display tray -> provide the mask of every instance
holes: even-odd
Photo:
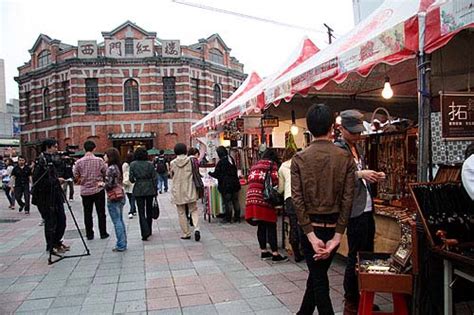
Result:
[[[418,183],[410,184],[410,190],[412,195],[415,200],[417,213],[419,215],[428,239],[433,251],[445,258],[474,266],[474,203],[468,196],[459,182],[453,182],[451,183]]]
[[[376,292],[412,294],[413,280],[413,276],[410,274],[384,273],[370,273],[361,269],[360,266],[366,261],[370,261],[381,260],[386,261],[390,259],[392,254],[388,253],[358,252],[358,262],[359,270],[358,274],[359,286],[359,290],[363,291]]]

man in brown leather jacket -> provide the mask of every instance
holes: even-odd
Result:
[[[305,234],[302,238],[302,245],[309,271],[309,275],[303,300],[298,314],[312,314],[317,306],[319,315],[334,314],[329,293],[329,283],[327,273],[349,219],[352,206],[354,191],[354,173],[356,169],[353,159],[348,152],[335,146],[332,141],[333,114],[325,104],[315,104],[310,107],[306,116],[308,128],[315,138],[309,147],[296,155],[292,160],[291,175],[292,196],[299,224]]]

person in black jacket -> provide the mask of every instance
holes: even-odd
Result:
[[[29,214],[30,210],[30,191],[31,175],[32,173],[30,167],[26,165],[26,161],[24,157],[20,155],[18,158],[18,165],[13,168],[11,176],[12,180],[12,190],[16,200],[20,207],[19,212],[25,209],[25,214]],[[22,201],[23,196],[25,201]]]
[[[56,140],[52,139],[43,140],[42,148],[42,152],[35,164],[33,174],[32,203],[36,205],[44,221],[45,236],[47,245],[46,250],[54,254],[61,253],[68,251],[70,247],[63,244],[62,241],[66,227],[66,218],[63,204],[64,200],[61,185],[64,181],[64,166],[60,157],[57,153],[58,149],[58,144]]]
[[[240,206],[238,198],[238,193],[241,187],[234,160],[229,156],[226,147],[220,146],[216,149],[219,159],[214,172],[209,172],[209,175],[217,179],[218,181],[218,191],[222,194],[225,217],[222,223],[231,223],[232,215],[231,205],[233,206],[234,214],[234,222],[240,222]]]

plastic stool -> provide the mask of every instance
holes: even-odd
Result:
[[[374,314],[381,315],[407,315],[409,314],[407,305],[405,299],[404,294],[396,293],[392,293],[393,303],[393,313],[381,312],[372,312],[375,292],[367,291],[361,291],[359,304],[358,315],[370,315]]]

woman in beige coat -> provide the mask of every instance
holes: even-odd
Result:
[[[171,194],[172,195],[171,202],[176,205],[179,217],[179,223],[183,234],[180,239],[191,239],[191,234],[188,222],[185,212],[186,205],[188,206],[194,226],[194,231],[195,241],[200,241],[199,216],[196,202],[198,198],[197,190],[193,181],[192,164],[191,160],[187,155],[187,146],[181,142],[175,145],[174,151],[177,157],[170,163],[170,174],[173,181],[172,183]]]

